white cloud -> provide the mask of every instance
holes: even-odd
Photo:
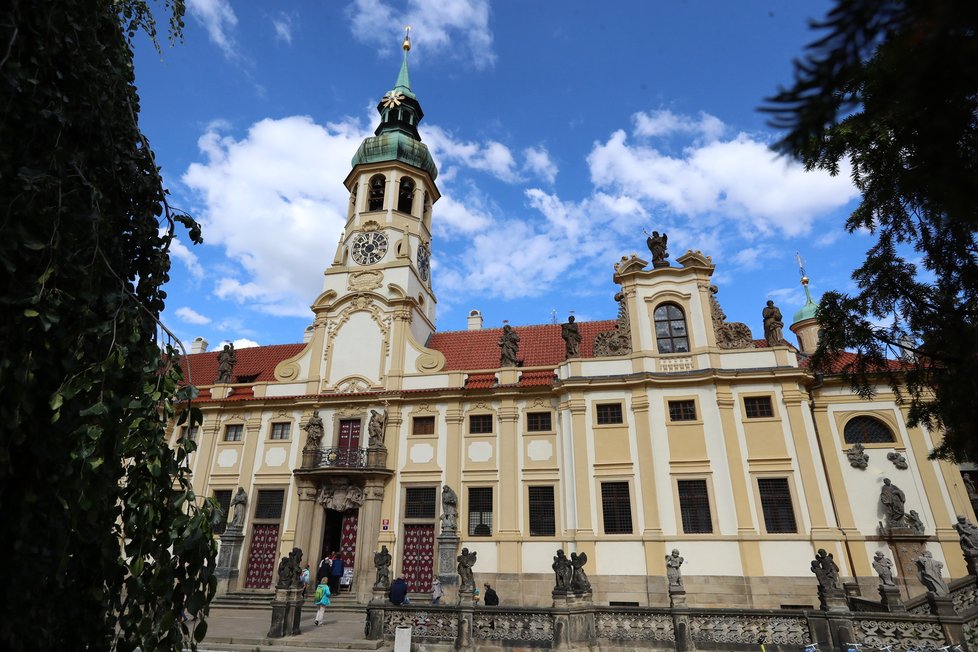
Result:
[[[377,46],[381,52],[387,52],[400,45],[403,34],[402,26],[411,25],[412,53],[423,54],[446,53],[468,59],[478,68],[491,67],[495,62],[496,56],[492,46],[493,36],[489,26],[489,0],[408,0],[406,8],[402,11],[396,11],[389,3],[382,0],[356,0],[350,10],[352,33],[358,40]]]
[[[174,237],[171,241],[170,246],[170,255],[184,264],[193,277],[199,279],[203,277],[204,271],[197,256],[178,238]]]
[[[664,110],[637,113],[633,116],[634,130],[634,135],[645,137],[655,137],[672,135],[678,133],[690,134],[701,137],[707,141],[717,140],[725,130],[725,126],[722,121],[711,115],[701,112],[698,119]]]
[[[767,145],[742,133],[730,140],[716,140],[687,146],[679,157],[670,156],[651,146],[629,143],[624,131],[618,130],[604,143],[597,143],[587,158],[592,181],[598,189],[612,189],[685,218],[722,217],[738,221],[745,234],[763,235],[776,231],[788,236],[807,234],[816,216],[843,206],[858,195],[845,170],[835,177],[821,171],[808,172],[799,164],[774,155]],[[660,117],[661,126],[650,122],[641,127],[644,133],[675,131],[668,123],[689,121],[683,117]],[[711,126],[697,133],[720,133]]]
[[[526,171],[535,175],[544,181],[549,184],[554,184],[558,170],[545,147],[528,147],[524,151],[525,162],[523,168]]]
[[[278,16],[272,19],[272,24],[275,31],[276,38],[288,44],[292,44],[292,32],[293,16],[280,11]]]
[[[240,338],[230,342],[227,340],[223,340],[210,349],[214,351],[222,350],[226,344],[233,343],[235,349],[255,348],[261,345],[257,342],[246,338]]]
[[[205,325],[211,323],[211,319],[201,314],[189,307],[184,306],[175,310],[175,315],[183,321],[190,324],[201,325]]]
[[[461,165],[468,168],[486,172],[507,183],[514,183],[521,180],[516,168],[516,161],[508,147],[498,142],[490,140],[480,144],[476,142],[457,140],[454,135],[436,126],[430,125],[424,129],[424,138],[432,155],[443,170],[444,176],[450,179],[454,177],[451,165]]]
[[[238,20],[228,0],[188,0],[187,8],[189,12],[206,30],[211,41],[220,47],[227,59],[237,57],[236,44],[232,33],[237,24]]]
[[[308,317],[308,302],[321,291],[322,272],[330,263],[345,220],[348,194],[340,181],[350,172],[350,156],[370,132],[356,120],[319,126],[307,117],[290,117],[277,120],[267,119],[254,124],[241,140],[223,134],[219,125],[207,130],[197,142],[206,161],[192,164],[181,179],[197,193],[202,205],[200,219],[209,244],[218,244],[241,269],[228,270],[215,282],[215,295],[247,304],[270,314]]]

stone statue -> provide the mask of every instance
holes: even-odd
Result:
[[[909,526],[914,532],[916,534],[924,534],[925,528],[923,523],[918,514],[915,510],[909,510],[906,520]]]
[[[500,348],[500,367],[515,367],[519,366],[519,362],[517,358],[520,338],[513,328],[507,323],[503,328],[503,332],[498,344]]]
[[[583,552],[579,554],[572,552],[570,556],[570,563],[573,568],[573,574],[571,584],[571,589],[577,593],[590,593],[591,587],[588,578],[583,568],[587,561],[587,555]]]
[[[218,373],[215,384],[226,384],[231,382],[231,378],[237,359],[233,343],[229,343],[224,346],[222,351],[218,355]]]
[[[762,312],[765,339],[769,346],[782,346],[787,344],[783,336],[783,318],[780,309],[775,305],[773,300],[768,300],[765,307]]]
[[[562,325],[561,330],[561,338],[565,341],[566,355],[568,359],[580,356],[579,349],[582,338],[579,331],[579,327],[575,322],[575,317],[572,315],[568,317],[568,322]]]
[[[302,550],[298,548],[294,548],[288,555],[282,557],[278,569],[278,581],[276,585],[277,589],[300,588]]]
[[[307,433],[307,448],[319,448],[322,439],[324,435],[324,425],[318,410],[315,410],[307,423],[303,428]]]
[[[905,457],[901,454],[895,451],[887,453],[887,459],[893,463],[895,467],[899,470],[904,470],[908,469],[908,464]]]
[[[949,589],[941,574],[944,565],[940,561],[933,559],[932,553],[928,550],[924,550],[920,557],[914,560],[917,566],[920,580],[928,590],[934,593],[939,597],[944,597],[949,595]]]
[[[895,582],[893,576],[893,566],[891,560],[884,556],[883,551],[877,551],[872,562],[872,566],[879,576],[880,581],[882,586],[895,586]]]
[[[375,589],[385,589],[389,587],[390,581],[390,572],[391,556],[386,545],[383,545],[381,551],[374,553],[374,563],[376,570],[376,580],[374,586]]]
[[[753,334],[746,324],[739,322],[726,322],[726,316],[722,309],[716,296],[720,289],[714,284],[709,285],[712,321],[718,348],[728,350],[754,348]]]
[[[681,557],[678,549],[673,549],[671,553],[665,557],[667,579],[670,591],[684,590],[683,580],[680,567],[684,562],[684,558]]]
[[[368,425],[368,446],[372,448],[382,447],[384,445],[386,421],[387,417],[386,413],[382,415],[376,410],[370,410],[371,414]]]
[[[595,337],[593,344],[593,356],[598,357],[627,355],[631,353],[631,335],[626,296],[624,292],[617,292],[614,297],[619,306],[615,329],[598,333]]]
[[[441,517],[442,529],[442,534],[457,532],[458,504],[458,495],[447,485],[443,485],[442,496],[442,513]]]
[[[887,527],[891,528],[902,525],[905,520],[905,494],[895,484],[894,486],[889,478],[884,478],[881,490],[880,501],[883,506],[885,514]]]
[[[475,587],[472,568],[476,562],[477,553],[474,551],[470,553],[468,548],[463,548],[460,555],[457,558],[457,571],[460,578],[460,591],[473,591]]]
[[[565,593],[569,591],[571,586],[574,568],[562,549],[558,549],[552,565],[555,575],[555,582],[554,593]]]
[[[953,527],[958,532],[960,545],[962,550],[965,555],[978,555],[978,528],[970,522],[962,515],[957,515],[957,521]]]
[[[341,512],[362,507],[365,499],[364,489],[354,484],[344,483],[342,484],[329,485],[321,487],[317,495],[317,501],[329,509]]]
[[[811,565],[811,570],[816,576],[818,583],[820,593],[836,591],[840,589],[839,576],[839,568],[835,562],[832,554],[827,552],[823,549],[819,549]]]
[[[652,258],[652,264],[654,268],[667,267],[670,265],[666,259],[669,257],[667,250],[668,237],[664,232],[660,235],[657,231],[653,231],[647,239],[646,243],[650,251]]]
[[[231,515],[231,519],[228,525],[228,529],[236,529],[240,530],[243,526],[244,522],[247,502],[247,495],[243,487],[239,487],[230,504]]]
[[[863,470],[867,468],[869,460],[869,456],[865,453],[863,445],[860,443],[855,443],[846,453],[847,457],[852,467]]]

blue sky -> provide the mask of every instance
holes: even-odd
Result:
[[[433,209],[432,269],[440,330],[464,329],[467,311],[480,308],[487,327],[564,321],[570,310],[581,320],[615,318],[613,263],[632,252],[649,259],[643,229],[667,231],[672,261],[690,248],[713,256],[720,302],[730,321],[744,321],[761,338],[761,308],[772,297],[788,319],[804,302],[794,254],[801,251],[816,296],[826,289],[852,290],[850,275],[870,243],[868,236],[844,234],[842,226],[858,195],[845,174],[835,179],[774,157],[766,148],[776,137],[756,107],[792,78],[791,62],[814,37],[806,20],[824,16],[829,2],[620,1],[359,0],[351,2],[189,0],[184,42],[158,54],[145,39],[137,44],[136,74],[141,100],[141,124],[161,164],[173,203],[201,221],[206,244],[191,247],[185,237],[175,246],[165,321],[186,343],[200,335],[211,343],[272,344],[300,341],[340,234],[348,195],[342,184],[357,146],[377,125],[375,106],[397,77],[404,24],[412,25],[411,82],[426,115],[419,128],[438,165],[442,198]]]

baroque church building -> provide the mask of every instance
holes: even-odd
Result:
[[[437,168],[418,132],[423,111],[408,79],[407,43],[397,84],[379,101],[380,125],[358,148],[344,183],[350,194],[347,221],[302,343],[209,352],[199,338],[187,362],[191,378],[201,389],[202,426],[192,431],[174,426],[171,437],[194,437],[199,447],[190,460],[196,492],[217,498],[232,518],[221,538],[221,592],[270,592],[279,558],[298,547],[312,567],[334,550],[347,562],[343,585],[359,602],[369,602],[375,577],[374,554],[385,545],[392,555],[391,577],[404,577],[415,602],[427,601],[436,575],[453,602],[457,557],[463,548],[475,554],[475,586],[490,582],[507,605],[550,605],[557,549],[584,558],[596,604],[668,605],[666,556],[678,548],[689,606],[769,607],[818,605],[812,562],[820,548],[832,554],[844,581],[861,585],[870,596],[878,583],[871,563],[878,551],[892,561],[904,598],[924,593],[912,561],[927,549],[950,579],[967,575],[953,523],[959,513],[973,521],[974,484],[956,466],[927,458],[941,434],[906,426],[906,410],[885,385],[871,401],[858,397],[839,376],[814,377],[804,363],[818,339],[812,298],[791,323],[798,348],[781,336],[779,313],[772,312],[766,340],[754,340],[747,326],[724,321],[710,257],[693,250],[666,262],[664,237],[650,237],[651,262],[632,255],[608,264],[619,291],[605,321],[484,328],[480,312],[472,310],[466,331],[437,332],[430,264],[432,220],[437,220]]]

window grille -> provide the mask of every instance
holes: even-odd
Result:
[[[405,493],[405,518],[417,518],[434,519],[436,511],[436,487],[408,487]]]
[[[416,435],[423,435],[434,434],[435,420],[434,416],[424,416],[422,417],[414,417],[413,420],[412,432]]]
[[[531,432],[547,432],[552,430],[551,412],[531,412],[527,414],[527,430]]]
[[[243,425],[239,424],[227,425],[225,429],[224,441],[230,441],[237,442],[242,441],[243,435]]]
[[[187,438],[191,441],[196,441],[199,433],[199,426],[188,427],[190,426],[183,426],[181,430],[181,438]]]
[[[618,402],[613,404],[600,404],[596,406],[596,417],[598,425],[609,424],[619,424],[623,423],[622,405]]]
[[[788,482],[787,478],[758,478],[758,486],[767,533],[795,533],[797,529]]]
[[[601,484],[604,530],[605,534],[632,534],[632,522],[629,489],[628,482],[606,482]]]
[[[654,325],[658,349],[659,353],[689,353],[688,334],[684,314],[681,308],[675,304],[667,303],[656,308],[654,312]]]
[[[849,420],[844,427],[844,439],[847,444],[886,443],[892,443],[896,441],[893,432],[885,423],[878,419],[870,416],[858,416]]]
[[[493,489],[489,487],[471,487],[468,493],[469,536],[491,536],[492,530]]]
[[[214,497],[218,503],[223,516],[221,520],[214,530],[214,534],[223,534],[226,528],[230,510],[230,505],[232,497],[232,490],[214,490]]]
[[[530,536],[554,536],[556,531],[555,521],[554,486],[530,486],[528,490]]]
[[[280,519],[284,501],[284,490],[259,490],[256,503],[255,516],[256,519]]]
[[[683,531],[687,534],[705,534],[713,532],[710,504],[706,480],[697,479],[695,480],[678,480],[678,490]]]
[[[290,437],[290,423],[272,423],[270,438],[273,440],[288,440]]]
[[[744,402],[745,414],[747,418],[768,418],[774,416],[771,397],[766,396],[760,397],[744,397]]]
[[[669,416],[671,421],[695,421],[697,417],[695,400],[678,400],[676,401],[668,401]]]
[[[478,414],[476,415],[470,415],[469,424],[469,432],[477,434],[489,433],[493,433],[493,416],[489,414]]]

